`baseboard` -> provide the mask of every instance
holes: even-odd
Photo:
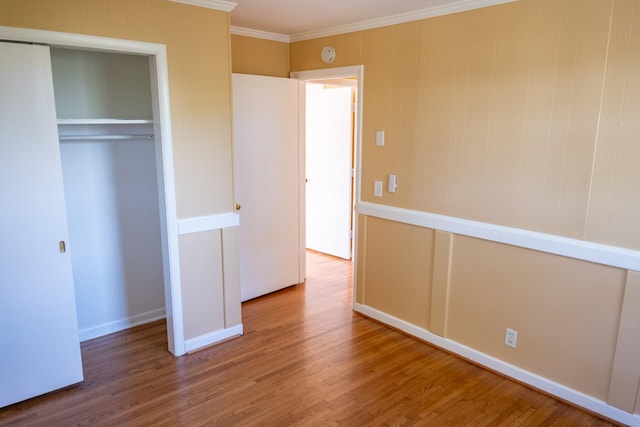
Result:
[[[237,336],[243,335],[243,323],[229,328],[223,329],[199,336],[191,339],[185,340],[185,351],[190,352],[212,345]]]
[[[605,402],[510,364],[448,339],[439,336],[419,327],[370,307],[360,304],[354,304],[354,310],[367,316],[429,343],[458,355],[473,362],[549,394],[615,421],[631,426],[640,426],[640,414],[632,414],[609,405]]]
[[[139,314],[134,315],[127,318],[80,330],[79,335],[80,342],[86,341],[91,339],[96,338],[112,333],[124,330],[129,328],[147,323],[165,318],[165,308],[160,308],[158,309]]]

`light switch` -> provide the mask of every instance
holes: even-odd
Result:
[[[384,130],[382,130],[376,132],[376,146],[384,146],[384,134],[385,134]]]
[[[374,196],[377,197],[382,197],[383,195],[383,182],[381,181],[374,181]]]
[[[388,190],[390,193],[394,193],[396,192],[397,184],[397,179],[395,174],[390,174],[388,178]]]

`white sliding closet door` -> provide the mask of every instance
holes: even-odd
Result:
[[[2,347],[0,354],[0,408],[7,405],[81,381],[83,377],[70,256],[69,252],[60,252],[60,241],[68,242],[68,234],[49,51],[49,47],[4,43],[0,43],[0,195],[2,206],[0,210],[0,340]]]
[[[300,107],[299,100],[301,82],[282,78],[233,74],[234,135],[234,180],[236,201],[241,204],[239,236],[240,256],[241,300],[245,301],[304,281],[305,250],[304,245],[304,213],[303,154],[304,146],[300,143],[299,122]]]

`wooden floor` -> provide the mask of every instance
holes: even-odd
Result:
[[[230,426],[375,426],[390,425],[469,426],[608,426],[612,424],[483,369],[352,312],[351,263],[318,254],[308,253],[308,282],[243,304],[244,336],[177,359],[167,352],[166,332],[163,322],[157,322],[82,343],[85,381],[78,385],[5,408],[0,410],[0,425],[57,426],[84,425],[128,426],[156,425],[179,426],[219,425]]]

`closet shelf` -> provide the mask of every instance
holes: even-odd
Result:
[[[144,140],[153,141],[154,137],[153,128],[153,120],[141,119],[92,119],[57,119],[59,141],[81,141]]]
[[[141,124],[152,124],[154,120],[140,119],[108,119],[58,119],[57,122],[60,125],[94,125],[112,124],[116,125]]]
[[[139,134],[117,135],[108,135],[60,135],[59,138],[60,141],[78,141],[101,140],[147,140],[152,141],[155,135],[151,134]]]

